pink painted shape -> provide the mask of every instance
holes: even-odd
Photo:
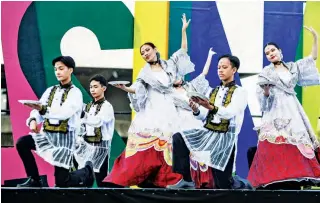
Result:
[[[25,123],[25,122],[29,115],[30,109],[17,102],[20,99],[28,99],[37,100],[37,97],[30,86],[23,73],[20,66],[18,56],[17,44],[18,40],[18,31],[23,16],[28,7],[32,2],[28,2],[2,2],[1,15],[1,28],[4,64],[5,66],[5,73],[7,84],[9,101],[10,111],[10,116],[14,141],[16,143],[17,139],[22,136],[28,134],[29,130]],[[26,176],[23,165],[15,148],[1,148],[1,180],[3,185],[4,180],[27,177]],[[53,167],[44,161],[36,155],[36,161],[37,161],[40,175],[45,174],[48,176],[48,182],[50,186],[54,186],[53,171]]]

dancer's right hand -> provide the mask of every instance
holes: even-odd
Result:
[[[123,90],[129,93],[134,94],[135,94],[135,89],[134,89],[130,87],[128,87],[122,84],[118,84],[114,85],[114,86]]]
[[[194,100],[190,99],[189,100],[189,105],[191,108],[193,112],[198,112],[199,110],[199,105],[196,105],[198,104],[192,101]]]
[[[39,132],[36,121],[34,120],[32,120],[29,125],[30,130],[35,133],[39,133]]]

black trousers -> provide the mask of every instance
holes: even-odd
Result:
[[[31,135],[27,135],[18,139],[17,144],[16,142],[16,147],[20,157],[24,165],[27,176],[31,177],[36,180],[40,179],[37,165],[34,157],[31,150],[35,150],[35,143]],[[61,187],[81,187],[86,180],[90,173],[88,169],[86,168],[81,169],[70,173],[68,169],[62,168],[63,167],[54,166],[54,170],[55,182],[56,186]]]
[[[101,167],[100,168],[100,172],[96,173],[95,174],[97,185],[100,187],[102,187],[102,182],[104,179],[108,174],[108,156],[107,156],[104,161]]]
[[[108,162],[109,164],[108,159],[109,157],[107,156],[104,161],[100,168],[100,172],[96,172],[95,174],[96,180],[98,186],[101,187],[103,186],[102,182],[104,179],[108,174]],[[74,158],[73,161],[74,159],[74,164],[76,168],[78,168],[78,164]]]
[[[192,181],[190,169],[190,152],[185,143],[180,133],[177,133],[173,135],[173,172],[177,173],[182,174],[185,181]],[[233,181],[232,177],[232,173],[234,158],[235,149],[234,147],[230,158],[224,171],[222,171],[212,168],[212,172],[216,188],[219,189],[230,189],[232,186]]]
[[[256,152],[257,151],[257,147],[256,146],[254,147],[250,147],[247,152],[247,156],[248,164],[249,170],[251,166]]]

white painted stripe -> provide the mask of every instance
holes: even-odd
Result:
[[[122,1],[130,11],[132,15],[133,17],[134,15],[135,5],[135,1],[131,0],[122,0]]]
[[[258,75],[253,75],[255,76],[252,76],[244,78],[241,79],[241,83],[242,85],[246,90],[248,94],[248,105],[252,116],[261,116],[260,105],[257,97],[256,92],[257,85]]]
[[[77,67],[105,68],[133,69],[133,49],[102,50],[101,50],[99,42],[95,34],[90,30],[84,27],[74,27],[66,32],[61,41],[60,47],[62,55],[69,55],[73,57],[76,63]]]
[[[223,1],[219,0],[221,1],[217,1],[217,6],[219,13],[227,38],[232,54],[238,56],[241,62],[241,65],[239,71],[241,73],[258,73],[262,70],[263,62],[263,36],[264,14],[264,1],[255,1],[242,2],[232,1],[234,2]]]

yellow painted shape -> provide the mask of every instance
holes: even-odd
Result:
[[[169,18],[169,1],[158,1],[152,2],[136,1],[135,4],[135,9],[134,32],[134,55],[133,78],[133,82],[135,81],[140,71],[144,66],[146,62],[142,58],[140,52],[140,47],[143,43],[148,42],[154,43],[161,55],[162,59],[168,59],[168,40]],[[134,117],[134,112],[132,114]]]
[[[136,185],[133,186],[130,186],[131,189],[139,189],[141,188]]]
[[[318,119],[320,115],[320,86],[313,86],[309,87],[303,87],[303,96],[302,101],[303,107],[309,119],[315,132],[319,131],[317,129]],[[312,1],[307,1],[305,10],[304,19],[304,25],[309,27],[313,27],[317,32],[320,38],[320,25],[319,21],[320,17],[320,2]],[[312,34],[308,30],[304,29],[303,38],[303,55],[306,56],[310,55],[312,47],[313,39]],[[320,70],[320,54],[316,62],[319,72]],[[318,42],[318,48],[320,51],[320,42]],[[320,139],[319,134],[318,137]]]

